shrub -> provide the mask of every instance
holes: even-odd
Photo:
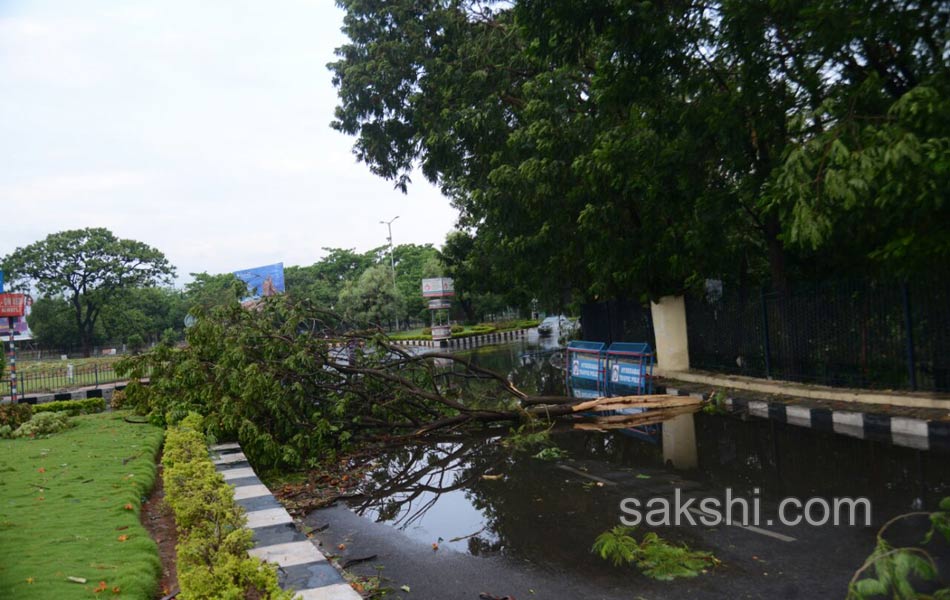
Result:
[[[182,598],[252,598],[288,600],[294,595],[279,588],[275,565],[269,565],[247,555],[247,550],[253,546],[251,531],[244,527],[246,521],[243,509],[234,502],[232,489],[216,471],[208,455],[199,415],[192,413],[183,419],[180,425],[168,430],[163,458],[166,502],[174,514],[179,534],[177,569]]]
[[[16,429],[22,424],[30,420],[33,414],[33,410],[31,404],[21,403],[15,404],[4,404],[0,405],[0,426],[8,426],[12,429]]]
[[[463,326],[459,325],[452,325],[450,328],[452,334],[458,334],[463,332],[465,328]]]
[[[431,336],[432,332],[431,327],[425,327],[424,329],[423,327],[422,334],[425,336]]]
[[[66,412],[42,412],[34,415],[30,420],[23,424],[12,433],[13,437],[34,437],[44,435],[48,435],[62,431],[72,426],[69,416]]]
[[[121,410],[125,406],[127,399],[126,395],[124,390],[115,390],[110,401],[110,407],[114,410]]]
[[[65,412],[72,416],[77,416],[81,414],[93,414],[101,412],[105,410],[105,402],[103,398],[88,398],[86,399],[57,401],[39,404],[34,407],[34,413],[51,412]]]

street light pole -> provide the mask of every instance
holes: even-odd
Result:
[[[398,215],[388,221],[380,221],[380,224],[387,224],[388,234],[387,241],[389,242],[391,269],[394,292],[394,299],[398,294],[396,283],[393,248],[393,241],[391,229],[392,223],[400,217]],[[396,318],[396,324],[398,330],[398,315]]]

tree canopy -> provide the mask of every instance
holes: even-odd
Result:
[[[519,0],[512,3],[344,0],[344,31],[350,39],[330,65],[341,99],[333,126],[356,137],[354,153],[374,171],[405,190],[414,167],[440,186],[460,211],[462,232],[473,239],[468,268],[485,261],[547,300],[667,294],[716,277],[744,282],[770,280],[779,290],[795,279],[917,270],[947,261],[948,235],[937,224],[947,221],[946,184],[950,12],[945,2],[807,0],[790,4],[773,0],[627,3]],[[496,291],[508,282],[499,276]]]
[[[141,242],[118,238],[108,230],[101,227],[52,233],[43,240],[18,249],[3,259],[3,266],[14,285],[24,288],[32,284],[42,294],[49,297],[62,297],[70,306],[72,320],[79,334],[86,355],[91,351],[96,326],[105,307],[118,295],[131,289],[146,287],[170,281],[175,271],[161,252]]]

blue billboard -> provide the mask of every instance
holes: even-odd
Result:
[[[263,296],[272,296],[285,291],[283,263],[277,263],[233,272],[233,274],[247,285],[248,296],[242,299],[242,302],[259,298]]]

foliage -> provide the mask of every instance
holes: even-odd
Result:
[[[72,319],[81,338],[87,357],[92,348],[94,331],[102,312],[119,293],[130,288],[145,287],[169,280],[176,273],[163,254],[141,242],[116,238],[109,230],[102,228],[87,228],[80,230],[72,230],[51,234],[41,241],[17,249],[3,260],[4,269],[19,286],[27,286],[32,283],[39,292],[47,296],[63,296],[70,306]]]
[[[848,600],[862,600],[879,596],[885,596],[903,600],[929,597],[935,599],[950,598],[950,587],[943,587],[931,596],[927,596],[915,590],[917,582],[936,582],[940,580],[937,563],[925,547],[930,544],[935,534],[939,534],[945,543],[950,543],[950,496],[939,502],[938,510],[930,513],[912,513],[898,516],[884,524],[878,532],[875,549],[856,573],[849,584]],[[918,546],[896,547],[884,536],[889,528],[898,521],[914,516],[918,517],[927,516],[931,525]]]
[[[534,455],[534,458],[541,460],[550,461],[560,460],[568,457],[569,456],[568,452],[558,447],[554,446],[555,447],[548,447],[543,449]]]
[[[614,566],[621,566],[631,564],[636,558],[639,551],[639,544],[630,534],[634,529],[618,525],[613,528],[602,533],[596,538],[591,550],[605,560],[610,560]]]
[[[102,398],[87,398],[85,399],[57,401],[37,404],[33,409],[33,413],[50,412],[65,412],[70,416],[77,416],[81,414],[93,414],[101,412],[105,410],[105,400]]]
[[[235,503],[232,489],[216,471],[208,455],[205,439],[200,430],[202,418],[192,413],[180,425],[168,431],[163,459],[166,500],[174,515],[179,534],[177,570],[182,599],[254,597],[269,599],[291,599],[293,594],[279,589],[275,565],[269,565],[247,555],[247,550],[253,546],[251,531],[244,527],[246,521],[243,509]]]
[[[727,398],[725,394],[722,390],[718,390],[711,394],[707,402],[703,406],[702,411],[706,414],[720,415],[728,412],[726,402]]]
[[[0,573],[0,597],[29,600],[94,598],[94,586],[106,580],[108,591],[118,587],[120,594],[107,593],[98,597],[156,598],[161,567],[157,546],[139,520],[142,498],[148,496],[156,477],[156,462],[164,431],[153,426],[123,422],[123,414],[105,413],[74,418],[75,427],[38,442],[27,439],[0,440],[0,548],[17,550],[6,553]],[[88,584],[70,583],[66,576],[87,578]]]
[[[502,440],[502,444],[506,447],[516,451],[527,451],[540,446],[549,446],[551,443],[551,426],[539,427],[538,423],[530,422],[519,426],[519,427],[510,431],[508,436]]]
[[[461,290],[459,299],[471,319],[475,297],[489,303],[493,294],[521,307],[536,296],[543,307],[554,308],[596,297],[655,297],[701,284],[707,276],[746,282],[767,279],[783,290],[789,279],[873,272],[888,265],[918,271],[947,256],[948,240],[938,224],[946,221],[948,87],[946,10],[943,2],[808,1],[782,4],[769,1],[697,3],[577,3],[570,0],[519,0],[511,3],[344,0],[344,32],[349,39],[330,66],[340,99],[333,127],[355,137],[354,152],[373,171],[405,191],[414,168],[439,185],[460,211],[459,230],[447,238],[441,259]]]
[[[720,563],[710,552],[691,550],[684,546],[674,546],[653,532],[648,532],[639,543],[631,534],[634,528],[616,526],[610,530],[604,532],[597,537],[591,551],[599,555],[602,559],[609,560],[616,566],[635,563],[646,576],[663,581],[667,581],[680,577],[694,577]]]
[[[345,282],[338,298],[337,307],[346,321],[359,327],[378,326],[394,321],[403,315],[403,300],[394,287],[389,269],[380,264],[366,269],[357,280]]]
[[[284,295],[269,298],[252,312],[235,305],[221,307],[202,317],[186,332],[187,346],[182,348],[159,347],[149,353],[121,361],[116,369],[134,379],[125,390],[129,405],[151,416],[158,423],[176,424],[192,410],[206,416],[206,428],[219,438],[236,437],[257,466],[267,468],[280,465],[300,466],[346,446],[351,435],[349,428],[364,415],[387,418],[385,405],[364,405],[360,398],[347,393],[345,386],[351,376],[329,368],[333,340],[323,337],[327,330],[321,318],[325,314],[306,302],[297,302]],[[135,381],[151,372],[151,383],[147,387]]]
[[[74,425],[70,420],[68,412],[36,412],[30,419],[24,423],[12,433],[12,437],[25,437],[34,438],[38,436],[46,436],[63,431]]]
[[[0,404],[0,425],[5,425],[15,429],[23,423],[29,421],[33,413],[33,409],[32,405],[21,402],[16,404],[8,403],[4,404]]]
[[[418,436],[447,426],[457,430],[467,423],[510,422],[545,414],[568,414],[570,405],[520,407],[517,402],[524,397],[505,377],[478,366],[464,356],[436,353],[419,356],[389,342],[383,335],[355,333],[342,335],[329,326],[339,318],[286,294],[266,298],[251,311],[236,306],[222,306],[200,317],[186,332],[186,345],[174,348],[161,345],[144,354],[119,360],[115,370],[131,379],[125,390],[128,406],[158,424],[175,425],[193,411],[205,416],[204,428],[217,439],[237,438],[257,469],[311,466],[350,446],[355,438],[400,432]],[[139,381],[150,377],[148,386]]]
[[[109,402],[111,410],[121,410],[127,407],[126,400],[126,395],[124,390],[115,390]]]
[[[189,310],[206,311],[217,306],[235,304],[246,294],[247,287],[245,283],[239,279],[232,273],[213,275],[204,272],[199,273],[190,273],[192,281],[185,285],[184,295]]]

